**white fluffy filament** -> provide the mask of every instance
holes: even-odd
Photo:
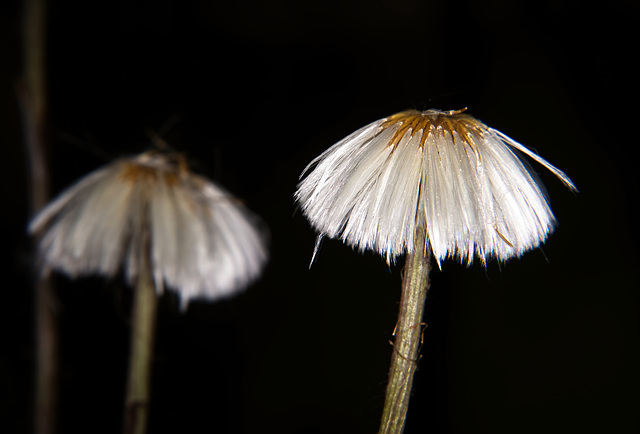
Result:
[[[232,294],[246,286],[259,275],[267,259],[266,239],[256,226],[257,218],[229,193],[206,179],[189,172],[183,162],[158,153],[146,153],[133,158],[119,160],[88,175],[64,192],[39,213],[29,226],[29,233],[41,235],[38,246],[39,255],[45,266],[65,273],[73,278],[82,275],[96,274],[112,277],[123,267],[128,283],[135,284],[142,249],[149,248],[156,290],[161,293],[164,284],[177,292],[184,308],[192,298],[212,300]],[[143,231],[149,231],[150,246],[143,246]]]
[[[342,239],[346,243],[361,250],[371,249],[383,255],[390,264],[398,255],[413,251],[416,226],[421,221],[426,224],[429,243],[438,264],[447,257],[456,257],[462,262],[471,263],[476,255],[484,265],[490,256],[505,260],[536,247],[545,240],[556,224],[544,191],[511,148],[526,154],[552,172],[572,190],[577,191],[571,180],[561,171],[519,143],[461,111],[446,112],[429,110],[424,112],[406,111],[374,122],[358,130],[334,145],[311,162],[304,170],[295,197],[304,214],[319,233],[318,242],[325,236]]]

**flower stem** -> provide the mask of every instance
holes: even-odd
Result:
[[[414,252],[407,254],[402,285],[402,292],[398,319],[394,333],[395,337],[384,406],[383,413],[379,434],[399,434],[403,432],[413,380],[413,376],[417,366],[419,349],[422,339],[422,319],[426,295],[429,288],[429,278],[431,250],[426,237],[426,231],[423,226],[416,233],[416,242]]]
[[[132,330],[128,380],[125,406],[124,427],[124,434],[144,434],[146,430],[149,400],[151,362],[153,353],[157,300],[154,286],[151,276],[149,255],[142,254],[143,260],[141,264],[133,301]]]

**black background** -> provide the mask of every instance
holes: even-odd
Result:
[[[428,325],[407,422],[406,433],[638,433],[638,203],[635,155],[638,3],[628,0],[597,4],[574,1],[436,1],[211,2],[191,0],[127,1],[121,2],[61,0],[50,3],[48,41],[52,191],[56,194],[80,177],[114,158],[150,149],[145,129],[167,130],[165,137],[174,148],[187,154],[194,168],[228,188],[264,219],[271,232],[271,258],[262,279],[237,298],[212,304],[195,303],[182,315],[173,296],[160,299],[149,432],[292,433],[375,433],[381,412],[399,295],[401,262],[391,267],[373,253],[358,254],[337,241],[326,241],[313,268],[308,269],[315,234],[291,200],[300,172],[312,158],[352,131],[372,121],[408,108],[461,109],[534,149],[573,178],[581,193],[573,195],[550,174],[540,170],[560,225],[544,247],[506,264],[489,263],[487,269],[448,262],[433,273],[426,313]],[[25,155],[14,87],[21,72],[19,2],[4,2],[0,9],[0,144],[4,153],[1,177],[4,284],[2,294],[0,373],[0,432],[23,433],[31,427],[32,371],[34,360],[30,245],[24,232],[29,213]],[[120,431],[128,346],[130,290],[119,280],[85,279],[75,282],[57,277],[61,350],[59,432],[111,433]]]

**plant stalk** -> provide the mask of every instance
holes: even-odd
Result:
[[[46,205],[49,193],[49,176],[46,163],[48,139],[47,123],[46,54],[47,0],[27,0],[23,3],[22,20],[23,31],[22,38],[23,68],[22,77],[17,84],[16,88],[19,105],[21,110],[29,178],[30,211],[33,215]],[[33,424],[32,429],[35,434],[51,434],[55,433],[57,403],[58,369],[58,332],[56,307],[57,301],[48,272],[43,272],[35,283],[34,302],[36,359],[35,364]]]
[[[35,434],[51,434],[55,432],[56,419],[58,379],[58,347],[57,300],[52,287],[48,273],[35,283],[35,313],[36,355],[35,378],[35,402],[33,428]]]
[[[135,290],[133,303],[131,343],[124,420],[124,434],[145,434],[148,416],[151,372],[151,364],[153,353],[155,330],[155,323],[157,307],[157,298],[153,281],[151,276],[150,261],[148,249],[145,249]]]
[[[410,397],[414,373],[417,367],[420,347],[422,343],[423,329],[424,324],[422,320],[426,296],[429,286],[429,279],[431,250],[426,235],[426,230],[423,226],[416,231],[416,242],[414,252],[407,254],[402,285],[402,291],[398,319],[394,333],[395,337],[383,412],[379,434],[401,434],[404,428]]]

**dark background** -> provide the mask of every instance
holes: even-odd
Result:
[[[122,2],[59,0],[50,4],[48,42],[52,192],[57,193],[88,172],[117,157],[150,149],[146,128],[164,131],[168,143],[189,156],[193,168],[227,187],[265,220],[271,235],[271,258],[261,280],[234,299],[212,304],[195,303],[182,315],[173,296],[163,296],[159,309],[149,432],[290,433],[374,433],[380,418],[398,300],[402,259],[392,268],[374,254],[358,254],[337,241],[325,241],[314,266],[308,270],[315,234],[291,200],[300,172],[311,159],[350,132],[374,120],[408,108],[468,109],[471,114],[537,151],[573,178],[581,193],[573,196],[555,177],[539,168],[560,225],[544,247],[506,264],[489,263],[487,269],[448,262],[434,272],[426,310],[427,329],[405,433],[638,433],[638,202],[636,174],[638,2],[590,3],[574,1],[330,1],[212,2],[191,0],[127,1]],[[0,363],[0,432],[26,433],[31,425],[33,347],[31,249],[24,231],[29,216],[26,164],[15,85],[21,73],[19,1],[0,5],[0,123],[3,268]],[[120,431],[128,347],[130,291],[121,281],[95,278],[73,282],[57,277],[61,350],[59,432],[113,433]]]

